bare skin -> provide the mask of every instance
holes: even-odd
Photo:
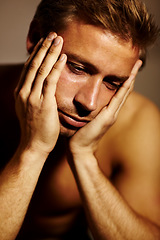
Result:
[[[135,76],[141,64],[138,60],[138,50],[132,47],[130,43],[122,43],[105,32],[92,26],[79,25],[75,23],[75,27],[70,28],[62,34],[65,44],[60,37],[60,44],[51,46],[52,39],[44,40],[46,48],[36,49],[29,59],[18,82],[23,66],[15,66],[1,69],[2,82],[4,91],[1,97],[2,110],[5,102],[4,116],[2,120],[3,152],[9,152],[8,147],[14,139],[15,143],[7,158],[16,151],[14,156],[3,172],[1,178],[1,190],[2,196],[0,200],[4,225],[0,226],[0,233],[3,239],[14,239],[19,231],[25,216],[24,224],[17,239],[75,239],[75,232],[83,233],[89,227],[95,239],[158,239],[160,235],[159,228],[160,223],[159,200],[160,193],[159,184],[159,131],[159,110],[146,99],[134,92],[130,95],[125,103],[126,98],[132,90]],[[118,91],[106,81],[106,77],[111,75],[129,78]],[[8,92],[13,92],[17,85],[15,96],[17,114],[21,125],[21,138],[16,140],[15,135],[20,136],[17,117],[13,109],[14,102],[11,94],[7,96]],[[82,59],[90,64],[89,72],[81,69]],[[49,47],[53,49],[42,65],[42,61]],[[55,63],[62,49],[64,58]],[[42,66],[41,74],[35,75],[39,66]],[[10,222],[4,220],[6,215],[11,216]],[[3,206],[4,198],[8,203],[8,207]],[[32,64],[28,70],[28,64],[32,63],[33,59],[36,64]],[[12,124],[9,129],[8,118]],[[11,110],[6,114],[7,107]],[[67,56],[69,63],[65,64]],[[85,126],[78,130],[81,124]],[[86,215],[87,223],[83,220]],[[18,194],[17,199],[12,198]],[[50,69],[56,64],[55,69]],[[43,85],[46,78],[47,84]],[[60,131],[63,136],[58,136]],[[14,209],[14,215],[10,214]],[[96,72],[93,66],[97,67]],[[30,106],[32,111],[28,111]],[[7,189],[12,189],[12,193]],[[29,201],[30,205],[27,213]],[[54,93],[56,89],[55,99]],[[10,227],[14,224],[14,228]]]

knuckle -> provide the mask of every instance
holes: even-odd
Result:
[[[117,106],[120,105],[124,98],[124,95],[120,96],[116,96],[115,98],[115,101]]]
[[[45,80],[44,82],[44,86],[45,88],[54,83],[54,82],[53,78],[52,78],[48,76]]]
[[[55,53],[55,50],[52,46],[49,50],[48,54],[51,55]]]
[[[125,88],[123,89],[127,91],[130,89],[131,85],[129,82],[125,82],[125,84],[121,87]]]
[[[46,66],[41,66],[38,72],[39,75],[44,75],[47,69],[46,70]]]
[[[116,122],[117,118],[116,114],[113,116],[112,117],[110,120],[110,124],[112,125]]]
[[[38,69],[39,65],[40,64],[36,63],[38,62],[33,59],[29,66],[30,70],[37,69]]]
[[[132,84],[132,87],[131,85],[129,93],[131,93],[134,89],[134,84]]]
[[[106,125],[111,126],[115,123],[116,119],[116,115],[114,114],[110,111],[108,111],[108,117],[107,115]]]
[[[126,84],[122,86],[122,90],[123,94],[121,95],[125,94],[125,91],[126,93],[129,89],[131,87],[127,84]]]
[[[26,70],[28,67],[29,63],[28,59],[24,64],[24,69]]]
[[[53,67],[54,70],[57,71],[59,70],[59,68],[58,64],[55,64]]]
[[[108,126],[110,127],[116,122],[116,118],[117,117],[113,116],[109,118],[108,121]]]
[[[129,91],[131,87],[130,85],[127,85],[126,90]]]
[[[30,56],[24,64],[24,69],[27,69],[31,61],[31,57]]]
[[[47,42],[44,41],[41,46],[41,49],[46,51],[47,49],[48,51],[48,46]]]
[[[43,84],[43,88],[46,89],[48,87],[50,79],[49,81],[49,78],[46,78]]]
[[[24,101],[26,98],[26,94],[24,90],[22,89],[21,89],[18,94],[18,98],[22,101]]]
[[[31,108],[32,107],[37,105],[37,100],[36,102],[35,98],[33,94],[31,94],[28,99],[28,104]]]
[[[58,61],[54,64],[53,68],[54,70],[58,70],[60,73],[64,67],[64,66],[63,62],[59,61]]]

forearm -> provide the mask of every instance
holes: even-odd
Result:
[[[157,227],[152,224],[151,222],[135,213],[129,206],[110,182],[103,174],[100,169],[94,156],[90,155],[86,156],[82,154],[83,155],[74,157],[73,165],[72,169],[76,179],[82,199],[88,220],[89,224],[95,240],[102,240],[100,239],[109,240],[123,240],[127,239],[132,240],[143,240],[141,239],[150,240],[158,240],[160,236],[160,232]]]
[[[56,86],[62,71],[66,64],[67,56],[64,54],[60,56],[63,44],[63,38],[52,32],[46,39],[41,39],[34,49],[32,53],[23,68],[20,79],[14,93],[16,113],[19,120],[21,131],[21,143],[16,153],[9,163],[1,173],[0,178],[0,239],[7,240],[14,240],[21,226],[34,190],[39,176],[45,161],[49,153],[53,150],[59,136],[60,128],[60,124],[57,109],[56,97],[55,96]]]
[[[47,155],[29,149],[23,151],[19,149],[15,154],[3,171],[1,172],[0,179],[0,239],[7,240],[14,240],[19,231],[23,221],[29,204],[37,182],[39,176],[45,161],[47,157]]]

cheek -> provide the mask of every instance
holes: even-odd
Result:
[[[70,108],[72,104],[76,94],[83,85],[84,84],[82,80],[80,81],[74,77],[70,74],[64,69],[61,75],[57,84],[56,95],[57,102],[58,106],[62,106],[64,105],[68,106],[69,104]],[[98,112],[104,107],[108,105],[114,95],[116,91],[113,91],[109,90],[102,82],[100,89],[99,88],[99,93],[97,97],[97,107],[96,112]]]
[[[70,77],[65,70],[64,70],[61,75],[58,81],[56,91],[56,96],[57,102],[59,101],[63,102],[61,101],[67,102],[69,98],[71,102],[74,98],[76,90],[76,86],[74,82]]]
[[[116,91],[117,90],[113,91],[109,90],[104,84],[102,84],[101,89],[99,96],[99,102],[98,100],[101,109],[109,104],[113,96],[115,95]]]

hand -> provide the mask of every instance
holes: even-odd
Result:
[[[33,149],[37,151],[49,153],[53,149],[55,145],[60,131],[60,127],[55,96],[56,86],[57,82],[64,67],[66,62],[66,55],[62,54],[58,61],[58,58],[62,48],[63,43],[63,39],[54,33],[50,33],[50,34],[45,40],[41,39],[39,43],[36,46],[28,60],[25,64],[21,76],[19,83],[15,90],[15,103],[17,116],[18,116],[21,128],[21,143],[20,145],[24,148],[29,148]]]
[[[137,60],[131,72],[130,76],[127,81],[124,82],[124,83],[118,91],[113,97],[110,102],[108,106],[104,107],[98,115],[92,121],[76,132],[74,136],[71,139],[69,144],[72,155],[77,155],[83,156],[83,154],[87,153],[92,154],[96,151],[97,147],[99,141],[106,132],[115,122],[117,118],[118,114],[126,99],[133,89],[135,78],[138,71],[141,66],[142,62],[141,60]]]

